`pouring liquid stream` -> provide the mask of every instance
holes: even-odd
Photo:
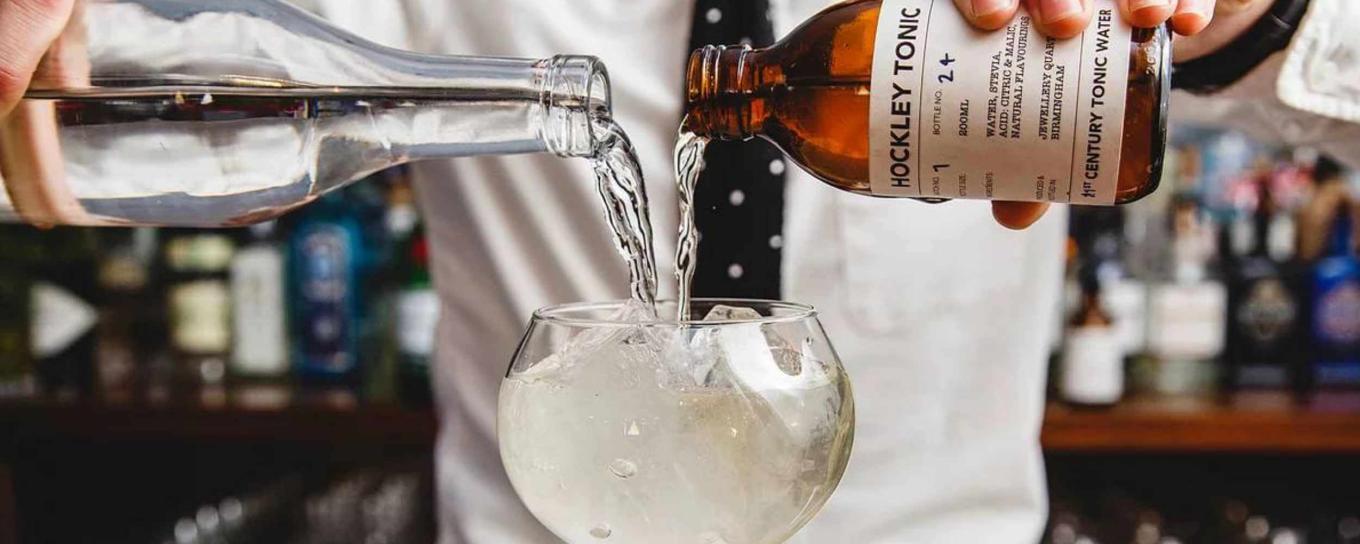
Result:
[[[631,297],[651,308],[655,308],[658,277],[654,249],[654,240],[650,217],[648,197],[635,148],[621,127],[610,118],[595,119],[593,128],[599,141],[596,154],[590,159],[596,175],[598,191],[618,250],[629,270]]]
[[[682,128],[679,133],[674,155],[675,172],[679,197],[680,217],[679,234],[675,264],[675,273],[677,281],[677,320],[684,321],[691,319],[690,306],[692,280],[697,264],[697,247],[699,239],[694,210],[694,192],[698,179],[704,168],[704,153],[710,139]]]

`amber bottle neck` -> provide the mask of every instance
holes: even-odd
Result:
[[[748,46],[714,46],[710,45],[692,52],[686,72],[686,122],[684,128],[702,136],[723,140],[742,140],[751,138],[759,132],[758,121],[753,114],[753,98],[757,85],[757,69],[759,52]]]

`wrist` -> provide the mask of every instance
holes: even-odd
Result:
[[[1230,7],[1221,20],[1215,20],[1203,35],[1185,39],[1191,43],[1174,45],[1175,63],[1171,87],[1201,94],[1212,93],[1227,87],[1240,80],[1271,56],[1287,47],[1303,18],[1310,0],[1227,0],[1221,3],[1239,8],[1233,11]]]
[[[1273,0],[1221,0],[1216,5],[1214,19],[1203,31],[1193,36],[1179,37],[1173,42],[1173,60],[1179,63],[1201,58],[1217,52],[1237,39],[1245,33],[1272,9]]]

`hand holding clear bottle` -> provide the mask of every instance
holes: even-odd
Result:
[[[542,60],[420,55],[373,45],[277,0],[239,0],[227,3],[194,3],[171,0],[0,0],[0,220],[20,219],[37,224],[137,224],[215,226],[246,224],[272,218],[371,172],[416,159],[495,153],[551,152],[561,156],[590,156],[597,144],[590,120],[609,115],[609,83],[603,67],[591,57],[557,57]]]

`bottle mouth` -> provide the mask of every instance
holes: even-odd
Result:
[[[691,53],[686,72],[686,128],[702,135],[724,139],[745,139],[751,136],[745,129],[745,112],[740,106],[742,96],[750,91],[751,82],[750,56],[754,49],[748,45],[725,46],[708,45]]]
[[[597,121],[612,118],[612,98],[608,72],[603,62],[592,56],[564,55],[541,61],[542,81],[540,92],[540,102],[547,117],[545,140],[549,151],[563,157],[575,157],[590,156],[594,154],[598,143],[594,126]]]

